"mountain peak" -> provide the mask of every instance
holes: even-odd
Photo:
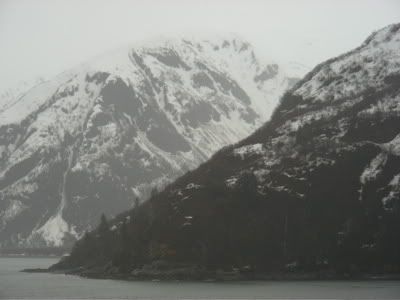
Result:
[[[220,39],[186,38],[158,40],[127,47],[107,53],[36,86],[0,114],[0,245],[58,246],[68,243],[96,224],[101,213],[113,216],[132,205],[137,197],[145,201],[153,187],[162,186],[174,178],[196,167],[222,147],[238,141],[249,134],[268,119],[281,94],[294,83],[277,64],[265,64],[255,55],[248,43],[230,37]]]

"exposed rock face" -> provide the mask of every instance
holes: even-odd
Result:
[[[174,39],[139,45],[100,57],[32,88],[15,101],[7,100],[0,114],[0,245],[4,247],[27,246],[59,246],[68,244],[97,223],[101,212],[111,217],[130,207],[136,198],[146,199],[152,186],[161,186],[203,162],[220,148],[246,136],[268,119],[280,96],[293,82],[277,65],[260,63],[249,44],[235,37],[198,40],[194,39]]]

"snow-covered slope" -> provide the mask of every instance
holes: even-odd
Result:
[[[182,224],[185,216],[191,216],[198,226],[191,237],[197,244],[206,243],[210,252],[227,253],[231,248],[243,251],[231,255],[238,260],[229,260],[229,265],[259,263],[292,263],[306,267],[321,264],[345,270],[352,264],[369,270],[382,271],[385,264],[398,268],[400,246],[400,23],[375,32],[358,48],[318,65],[283,96],[270,121],[246,139],[218,153],[210,160],[191,173],[181,178],[154,199],[152,208],[159,206],[154,213]],[[222,239],[234,232],[228,244],[211,244],[212,239],[203,233],[210,230],[204,220],[215,228],[215,240]],[[177,228],[172,226],[167,229],[154,228],[153,236],[179,236]],[[227,256],[219,256],[216,261],[224,260]],[[171,206],[167,208],[162,203],[167,203]],[[250,240],[243,237],[254,236]]]
[[[136,198],[145,199],[153,186],[163,185],[209,158],[219,148],[242,139],[268,119],[282,93],[294,83],[294,79],[275,64],[261,63],[249,44],[235,36],[202,39],[176,38],[147,42],[106,54],[34,87],[15,101],[7,101],[0,114],[0,243],[3,247],[44,245],[60,246],[74,239],[97,223],[101,213],[114,215],[130,207]]]
[[[29,81],[23,81],[19,82],[14,86],[0,91],[0,113],[1,113],[19,101],[20,98],[25,94],[32,88],[44,82],[46,80],[42,78],[37,78],[37,79]]]
[[[188,262],[208,268],[221,269],[251,267],[258,271],[282,271],[285,267],[302,272],[319,270],[328,276],[334,271],[345,276],[355,272],[385,273],[400,271],[400,24],[394,24],[374,33],[357,49],[320,64],[283,96],[270,121],[246,139],[217,153],[208,161],[195,170],[183,176],[137,209],[126,213],[111,223],[122,226],[112,234],[116,241],[128,237],[124,251],[128,256],[123,262],[132,261],[127,270],[133,273],[142,271],[139,266],[158,259]],[[86,266],[97,259],[96,267],[113,265],[111,257],[92,257],[95,247],[83,240],[69,258],[61,262],[55,268]],[[115,270],[126,269],[126,265],[113,264]],[[133,256],[143,248],[142,256]],[[145,233],[136,228],[148,228]],[[96,235],[89,235],[94,241]]]

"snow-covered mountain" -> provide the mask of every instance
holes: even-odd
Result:
[[[15,86],[7,88],[3,90],[0,90],[0,113],[1,113],[10,107],[16,102],[18,102],[20,98],[24,96],[30,89],[44,82],[46,80],[41,77],[40,77],[33,80],[27,80],[18,82]]]
[[[101,213],[112,216],[132,206],[136,198],[145,199],[153,186],[161,186],[197,166],[221,147],[238,141],[253,131],[269,118],[280,96],[296,80],[275,64],[262,62],[248,43],[235,36],[206,38],[175,38],[147,42],[106,54],[76,68],[63,73],[32,88],[19,98],[7,103],[0,111],[0,243],[3,247],[26,246],[59,246],[67,244],[97,223]]]
[[[233,146],[224,148],[194,171],[183,176],[140,207],[113,221],[113,233],[114,245],[122,245],[111,250],[95,243],[105,237],[90,235],[79,243],[72,255],[53,268],[88,266],[96,259],[95,267],[108,266],[103,272],[130,272],[141,275],[152,268],[141,268],[144,264],[161,259],[173,262],[188,262],[213,270],[249,266],[258,271],[284,270],[325,271],[327,276],[366,272],[374,273],[397,272],[400,268],[400,23],[375,32],[358,48],[318,65],[282,97],[280,104],[269,121],[252,135]],[[116,249],[125,255],[123,262],[114,261],[108,256],[100,258],[92,253],[112,253]]]

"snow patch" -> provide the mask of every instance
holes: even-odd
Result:
[[[201,188],[201,185],[200,185],[193,183],[189,183],[186,187],[185,189],[197,189]]]
[[[382,203],[385,208],[387,208],[389,203],[393,200],[399,198],[400,190],[400,174],[396,174],[398,175],[394,176],[390,183],[389,182],[388,186],[390,189],[390,191],[388,195],[382,199]]]
[[[225,180],[225,182],[226,186],[230,188],[233,188],[237,182],[238,180],[238,178],[236,177],[232,177]]]
[[[4,211],[0,213],[0,218],[1,222],[3,225],[15,218],[18,215],[24,210],[28,207],[21,202],[22,201],[16,200],[11,200],[9,206]]]
[[[399,134],[391,141],[382,145],[382,148],[388,152],[394,155],[399,156],[400,156],[400,134]]]
[[[261,155],[265,153],[265,150],[263,144],[260,143],[256,144],[243,146],[239,148],[234,149],[233,154],[236,156],[240,156],[241,159],[243,159],[251,155]]]
[[[60,214],[58,214],[50,218],[41,228],[35,232],[41,236],[42,236],[48,246],[52,246],[59,247],[63,245],[64,239],[66,235],[70,234],[78,239],[80,237],[75,230],[75,226],[69,226],[67,222],[63,218]]]
[[[360,181],[363,185],[370,181],[371,181],[377,177],[381,172],[382,171],[381,167],[384,166],[387,160],[387,155],[384,153],[380,153],[371,161],[369,165],[363,172],[360,177]]]

